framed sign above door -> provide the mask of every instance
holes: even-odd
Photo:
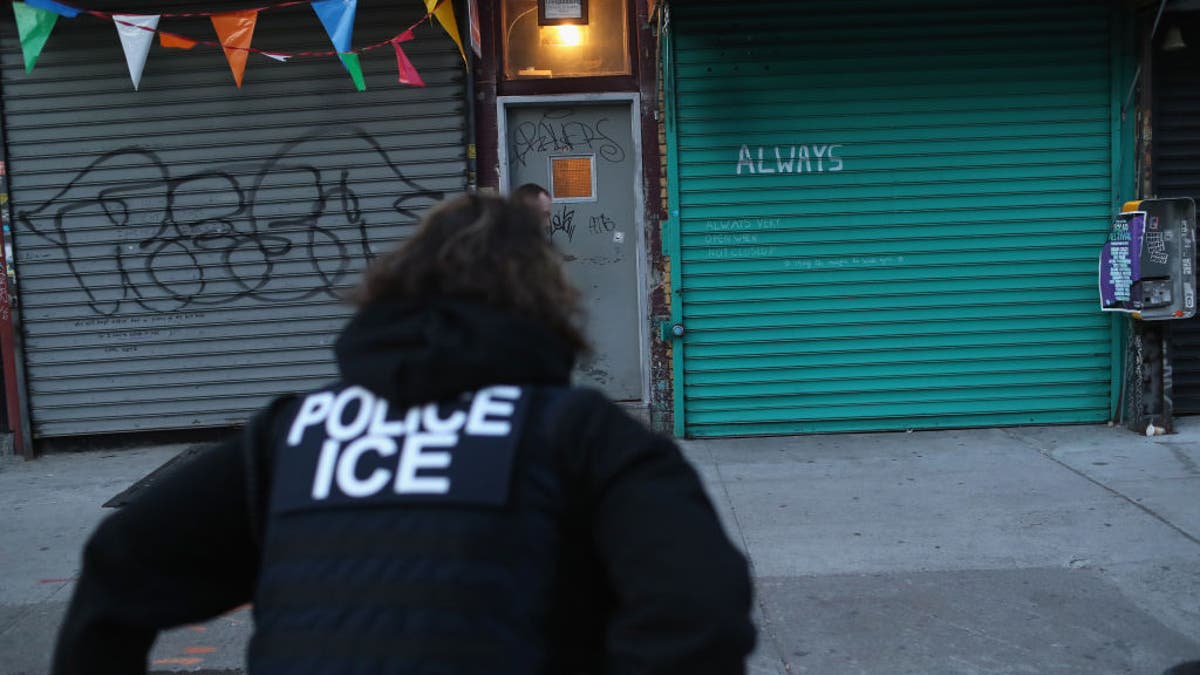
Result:
[[[568,24],[573,25],[588,25],[588,0],[538,0],[538,23],[543,26]]]

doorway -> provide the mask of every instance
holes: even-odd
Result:
[[[584,100],[512,97],[499,100],[501,189],[506,192],[530,182],[544,187],[551,195],[553,206],[547,233],[564,256],[567,274],[582,294],[592,353],[581,358],[574,376],[576,384],[598,388],[616,401],[644,401],[647,392],[643,279],[644,267],[640,135],[635,132],[636,96],[618,95],[624,100],[603,97]]]

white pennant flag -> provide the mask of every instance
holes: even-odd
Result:
[[[282,54],[266,52],[260,52],[265,56],[274,60],[281,62],[286,62],[294,55],[290,54]]]
[[[139,87],[140,81],[147,57],[160,17],[159,15],[126,15],[114,14],[112,17],[117,28],[135,90]]]

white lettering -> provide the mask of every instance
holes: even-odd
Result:
[[[372,450],[384,457],[394,455],[397,451],[397,446],[394,440],[389,437],[368,436],[358,439],[346,448],[337,464],[337,483],[340,490],[349,497],[365,497],[379,492],[390,480],[389,472],[381,467],[375,469],[367,479],[361,480],[357,478],[357,465],[362,455]]]
[[[488,415],[511,417],[515,409],[511,401],[519,400],[521,392],[519,388],[510,386],[495,386],[480,391],[475,397],[472,403],[467,423],[466,430],[468,434],[484,436],[504,436],[509,434],[511,430],[511,424],[506,420],[487,420]]]
[[[833,144],[829,146],[828,155],[832,162],[830,169],[831,172],[835,172],[842,171],[844,165],[842,159],[834,155],[834,149],[844,147],[839,144]]]
[[[779,146],[776,146],[775,151],[777,162],[777,168],[780,173],[790,173],[794,172],[796,153],[795,145],[790,147],[790,155],[789,160],[785,162],[782,157]]]
[[[814,145],[813,148],[814,155],[818,161],[818,172],[824,172],[824,160],[825,154],[829,146],[823,145],[818,146]]]
[[[312,497],[317,500],[326,499],[329,495],[333,478],[335,464],[338,456],[339,442],[331,440],[327,440],[323,443],[312,490]]]
[[[301,442],[304,431],[307,427],[317,424],[324,420],[329,412],[335,396],[330,392],[321,392],[307,396],[289,431],[288,440],[288,446],[296,446]]]
[[[739,151],[739,158],[737,168],[737,175],[741,175],[743,167],[747,168],[751,174],[755,173],[753,160],[749,149],[746,145],[742,145]]]
[[[339,441],[345,441],[360,435],[367,427],[371,420],[373,404],[376,398],[368,391],[359,386],[352,386],[342,391],[335,400],[331,411],[326,420],[326,431],[328,436]],[[349,425],[343,424],[342,418],[348,405],[355,400],[359,401],[359,406],[354,419]]]
[[[457,433],[462,427],[466,419],[466,414],[462,411],[456,411],[443,420],[439,416],[438,404],[434,403],[424,406],[422,417],[424,430],[434,433]]]
[[[350,387],[337,394],[322,392],[310,396],[303,403],[289,433],[289,442],[295,445],[303,440],[306,428],[323,423],[326,435],[317,458],[310,494],[314,500],[328,500],[335,484],[340,492],[351,499],[377,495],[391,484],[396,494],[449,494],[451,487],[451,476],[435,473],[449,468],[453,460],[452,453],[442,449],[456,448],[462,433],[477,436],[504,436],[512,433],[512,419],[523,390],[514,386],[494,386],[462,397],[462,402],[450,407],[448,417],[441,417],[443,409],[436,404],[410,407],[401,419],[389,418],[389,403],[361,387]],[[373,467],[365,477],[364,455],[376,453],[380,460],[367,462]],[[395,465],[383,459],[396,456]],[[755,235],[723,235],[727,237],[751,237]]]
[[[772,146],[757,146],[757,160],[752,155],[751,148],[747,145],[740,145],[737,169],[737,175],[742,175],[744,169],[751,174],[766,175],[792,173],[806,173],[841,172],[844,168],[843,159],[837,155],[837,150],[845,146],[839,144]],[[773,148],[774,162],[770,162],[768,155],[772,150],[767,148]]]
[[[764,151],[761,145],[758,149],[758,172],[761,174],[772,174],[776,173],[774,169],[769,169],[764,166]]]
[[[385,399],[379,398],[375,403],[373,416],[367,434],[373,436],[403,436],[409,428],[407,419],[401,420],[388,421],[389,405]]]
[[[447,469],[450,465],[452,456],[447,452],[424,452],[423,448],[434,447],[453,448],[459,440],[455,434],[433,434],[420,432],[410,434],[406,437],[399,463],[394,489],[396,493],[445,494],[450,490],[449,478],[442,476],[416,476],[419,469]]]

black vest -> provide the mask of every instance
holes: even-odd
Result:
[[[275,463],[255,606],[256,628],[247,660],[250,674],[297,673],[540,673],[555,670],[556,587],[562,587],[568,505],[561,468],[542,428],[547,402],[565,390],[497,385],[449,402],[390,411],[387,401],[360,387],[340,385],[308,395],[283,411],[287,434],[275,440]]]

